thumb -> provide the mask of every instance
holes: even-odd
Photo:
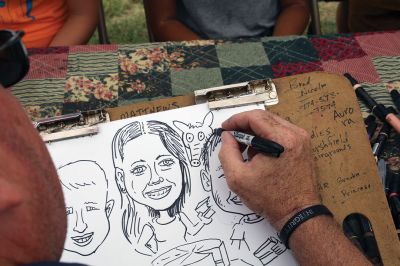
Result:
[[[228,178],[234,174],[232,173],[237,173],[238,170],[242,169],[245,164],[242,155],[239,144],[229,132],[223,132],[221,137],[222,139],[222,143],[221,148],[219,154],[219,158],[226,177]]]

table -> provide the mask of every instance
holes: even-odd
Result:
[[[378,102],[390,106],[394,105],[387,90],[388,85],[397,86],[400,90],[400,31],[321,36],[296,36],[276,38],[270,37],[232,41],[217,41],[213,40],[201,41],[119,45],[105,45],[62,47],[29,50],[31,64],[31,68],[25,79],[13,88],[14,95],[19,98],[32,120],[75,112],[120,106],[135,102],[187,94],[198,89],[235,83],[256,79],[275,78],[315,71],[325,71],[340,74],[348,72],[354,76]],[[392,133],[383,153],[383,158],[387,161],[390,171],[400,173],[400,135]],[[368,116],[367,107],[359,101],[363,116]]]

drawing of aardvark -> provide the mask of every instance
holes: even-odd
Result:
[[[181,132],[182,139],[186,148],[187,148],[190,162],[191,166],[196,167],[200,166],[200,157],[203,146],[208,137],[212,134],[213,130],[211,127],[213,120],[213,114],[210,110],[204,118],[202,122],[196,122],[192,124],[190,123],[183,123],[185,122],[175,120],[173,123],[177,129]]]

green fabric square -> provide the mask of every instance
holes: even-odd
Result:
[[[46,104],[59,104],[64,102],[64,95],[66,79],[62,79],[56,79],[34,80],[24,80],[13,86],[13,92],[14,96],[18,98],[22,105],[27,106],[36,106]]]
[[[387,83],[374,83],[362,82],[361,84],[365,90],[375,101],[388,107],[390,106],[395,107],[390,95],[386,87]],[[361,111],[366,113],[371,111],[370,110],[370,109],[366,106],[364,102],[359,99],[358,100]]]
[[[196,90],[223,85],[223,82],[220,70],[219,68],[196,68],[196,69],[176,71],[171,71],[171,76],[172,94],[175,96],[189,94]]]
[[[220,64],[220,67],[245,67],[263,65],[269,65],[270,63],[261,42],[247,42],[245,43],[226,43],[216,46],[217,53]]]
[[[372,58],[372,60],[376,70],[380,77],[383,82],[391,82],[389,81],[399,80],[400,66],[399,61],[400,63],[400,57],[388,56],[381,56],[383,57],[378,57]]]
[[[289,36],[270,36],[262,37],[261,40],[262,42],[275,41],[283,41],[296,40],[301,38],[303,39],[307,39],[307,37],[305,36],[291,35]]]
[[[89,52],[87,53],[70,53],[68,56],[68,77],[75,76],[87,75],[110,74],[118,73],[118,52]]]

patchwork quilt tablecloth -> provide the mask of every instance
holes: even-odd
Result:
[[[379,102],[389,106],[393,105],[387,87],[394,86],[400,89],[400,31],[356,34],[320,36],[269,37],[231,41],[221,41],[207,40],[201,41],[113,45],[100,45],[29,49],[31,68],[25,79],[13,88],[13,93],[21,101],[32,120],[74,112],[120,106],[135,102],[187,94],[198,89],[264,78],[274,78],[314,71],[323,71],[341,74],[348,72],[361,82],[371,95]],[[392,134],[384,156],[394,170],[400,169],[400,138],[398,134]],[[361,102],[361,108],[365,115],[368,110]]]

